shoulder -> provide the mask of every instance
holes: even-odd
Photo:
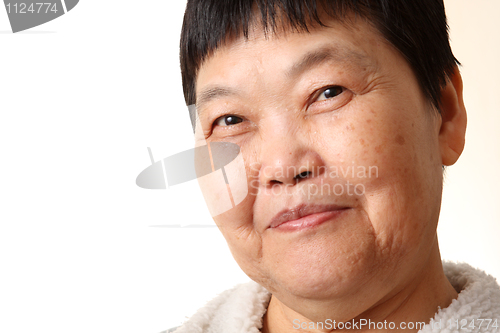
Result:
[[[266,289],[255,282],[249,280],[249,282],[237,285],[221,293],[201,308],[181,326],[160,333],[204,333],[237,332],[242,331],[252,333],[258,333],[262,325],[262,318],[266,312],[268,303],[271,295]]]
[[[495,321],[500,327],[500,286],[494,277],[487,274],[483,271],[464,263],[443,262],[444,271],[447,278],[458,293],[458,297],[445,309],[439,309],[434,318],[419,332],[438,332],[450,330],[450,325],[461,325],[466,323],[468,332],[499,332],[494,326]],[[484,327],[479,327],[479,323],[486,323],[490,322],[492,326],[487,329]]]

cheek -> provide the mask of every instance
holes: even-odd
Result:
[[[259,265],[262,255],[262,243],[261,236],[257,231],[253,222],[254,217],[253,210],[258,191],[258,165],[255,159],[254,148],[246,144],[241,144],[241,151],[243,170],[239,169],[239,172],[234,172],[238,177],[235,183],[239,183],[239,191],[245,194],[244,198],[233,208],[229,209],[213,218],[225,239],[234,258],[242,270],[252,279],[264,283],[267,275],[262,273],[262,269]],[[220,192],[224,192],[225,188],[220,187]]]
[[[317,125],[320,129],[321,142],[316,145],[322,149],[321,153],[328,165],[342,171],[339,177],[344,177],[363,194],[360,198],[360,208],[366,213],[374,230],[379,250],[392,256],[404,256],[410,251],[417,248],[424,237],[431,239],[436,225],[431,221],[436,220],[439,209],[441,182],[439,175],[434,172],[440,167],[436,162],[436,147],[431,126],[425,117],[414,117],[412,112],[421,112],[422,110],[406,110],[392,106],[395,112],[371,102],[370,107],[349,110],[351,115]],[[422,133],[429,133],[424,137]]]
[[[219,142],[213,142],[202,146],[196,147],[194,155],[195,169],[199,185],[212,218],[235,208],[245,199],[248,194],[248,188],[246,170],[242,152],[236,144]],[[179,172],[185,172],[186,166],[184,170],[179,170]]]

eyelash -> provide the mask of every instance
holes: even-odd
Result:
[[[313,95],[314,97],[312,100],[313,104],[315,102],[320,102],[324,100],[332,99],[342,94],[342,93],[347,89],[341,86],[330,86],[319,90],[319,94],[315,94]],[[335,89],[340,92],[334,96],[333,96],[329,98],[325,98],[321,100],[318,100],[323,94],[329,90],[332,90]]]
[[[320,102],[325,100],[332,99],[342,94],[342,93],[347,89],[341,86],[330,86],[319,90],[319,93],[314,94],[313,103],[316,102]],[[212,124],[212,128],[219,124],[217,123],[225,118],[230,118],[232,117],[241,119],[237,123],[223,126],[219,126],[222,127],[231,127],[231,125],[236,125],[244,121],[244,119],[243,118],[233,114],[227,114],[217,118]],[[336,95],[329,98],[325,98],[321,100],[317,100],[329,90],[334,90],[332,89],[336,89],[338,93]]]
[[[219,117],[213,122],[212,127],[213,127],[219,124],[217,123],[225,118],[230,118],[232,117],[241,119],[236,124],[232,124],[232,125],[236,125],[242,122],[243,122],[243,118],[232,114],[227,114]],[[231,125],[227,125],[226,123],[226,126],[220,126],[223,127],[230,127]]]

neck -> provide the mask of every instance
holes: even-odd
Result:
[[[446,308],[458,295],[445,276],[443,270],[436,239],[435,246],[427,263],[421,271],[414,275],[413,279],[400,290],[389,294],[374,305],[367,305],[367,309],[350,320],[343,323],[339,326],[339,320],[335,321],[336,318],[345,318],[337,309],[342,308],[342,304],[332,307],[331,315],[321,323],[309,320],[284,304],[273,295],[263,321],[263,333],[283,333],[292,331],[297,332],[318,333],[350,331],[354,329],[360,332],[392,332],[396,331],[415,332],[423,328],[421,323],[429,323],[439,308]],[[324,312],[325,303],[317,304],[318,310]],[[344,305],[349,308],[349,303]]]

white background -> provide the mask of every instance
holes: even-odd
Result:
[[[11,34],[6,12],[0,8],[0,238],[0,332],[86,332],[155,333],[179,324],[217,293],[248,279],[234,262],[217,228],[159,228],[150,226],[188,223],[213,224],[195,181],[163,191],[142,190],[135,185],[135,177],[151,163],[146,147],[151,146],[156,160],[193,147],[192,130],[182,94],[178,55],[179,38],[185,1],[98,1],[82,0],[72,11],[56,20],[22,33]],[[500,108],[498,104],[500,67],[499,1],[448,0],[447,4],[454,52],[464,66],[465,100],[469,115],[466,150],[457,165],[448,169],[439,234],[443,258],[468,262],[500,278],[499,206]]]

